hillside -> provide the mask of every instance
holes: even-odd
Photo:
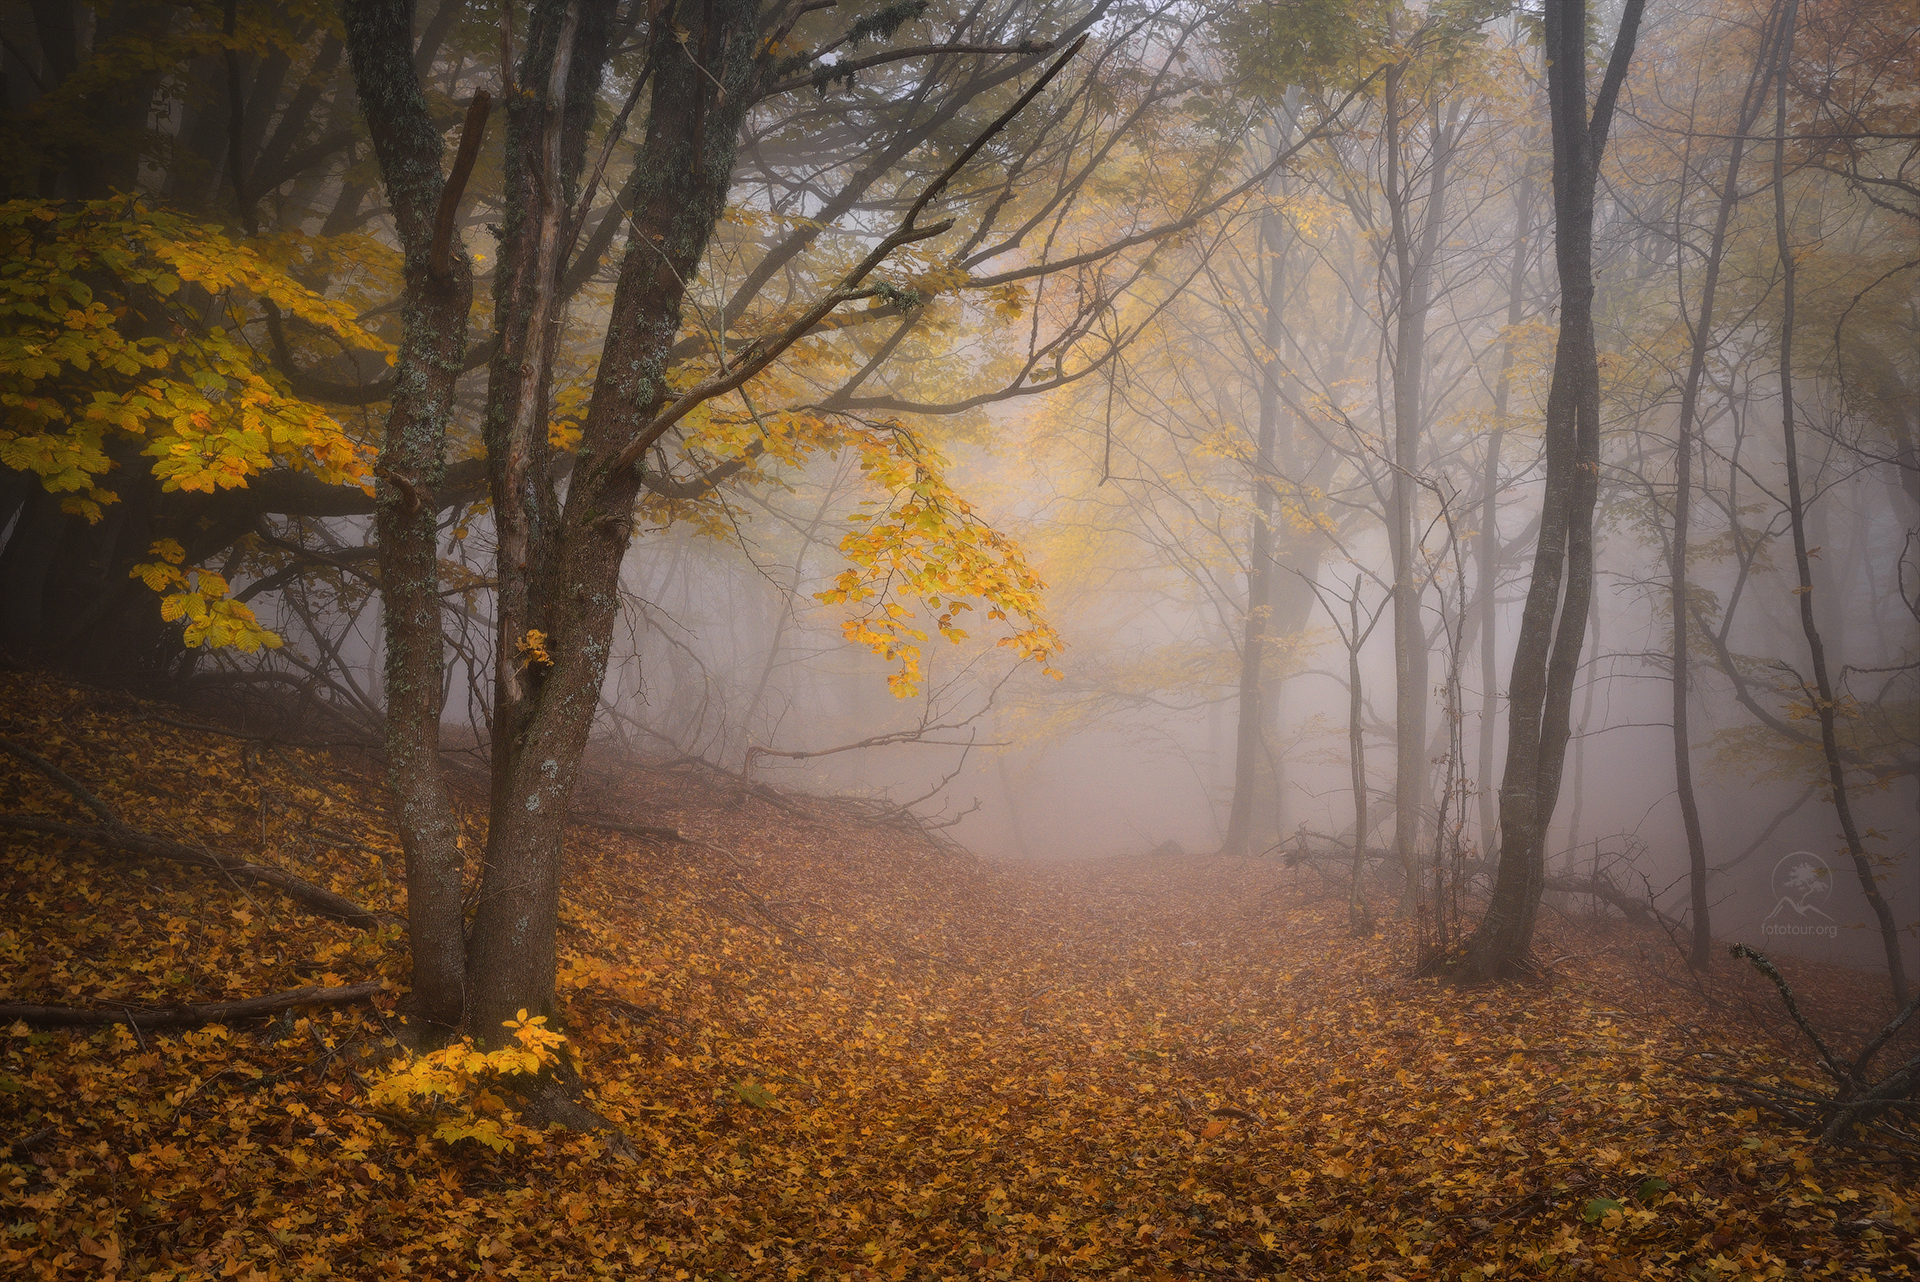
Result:
[[[995,865],[828,801],[740,790],[702,766],[603,762],[571,832],[572,890],[563,925],[565,1028],[597,1109],[627,1137],[548,1131],[505,1152],[432,1138],[432,1119],[366,1099],[388,1059],[405,937],[384,918],[362,928],[316,916],[254,880],[48,833],[13,830],[0,871],[0,1002],[138,1011],[385,980],[370,1003],[303,1008],[194,1029],[0,1026],[0,1130],[7,1211],[0,1261],[16,1277],[1056,1278],[1911,1277],[1916,1213],[1903,1167],[1820,1151],[1711,1077],[1758,1076],[1798,1060],[1760,986],[1726,966],[1707,999],[1687,991],[1659,934],[1557,918],[1545,926],[1549,982],[1472,992],[1410,977],[1404,937],[1348,938],[1342,900],[1273,861],[1138,857],[1033,869]],[[296,747],[213,727],[206,714],[14,672],[0,677],[0,738],[44,756],[133,830],[284,870],[379,914],[402,908],[397,851],[373,759],[356,751]],[[27,759],[0,757],[0,813],[110,827]],[[1829,1007],[1859,991],[1857,975],[1808,976]],[[671,826],[685,842],[615,829]]]

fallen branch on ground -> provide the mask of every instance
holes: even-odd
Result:
[[[365,1000],[386,987],[380,980],[339,987],[309,987],[239,1000],[153,1009],[118,1008],[91,1009],[25,1004],[0,1004],[0,1021],[24,1021],[32,1025],[53,1026],[107,1025],[125,1023],[139,1029],[166,1027],[192,1027],[270,1015],[301,1006],[337,1006]]]
[[[1920,1055],[1916,1055],[1895,1071],[1876,1082],[1867,1076],[1871,1061],[1920,1010],[1920,995],[1916,995],[1851,1061],[1844,1060],[1830,1048],[1801,1011],[1793,991],[1783,975],[1765,955],[1738,943],[1729,946],[1730,955],[1747,961],[1774,985],[1790,1018],[1816,1051],[1815,1065],[1835,1083],[1831,1097],[1798,1090],[1788,1093],[1756,1083],[1720,1078],[1713,1079],[1751,1091],[1763,1091],[1804,1104],[1810,1112],[1797,1112],[1773,1105],[1776,1110],[1811,1129],[1819,1127],[1819,1142],[1824,1145],[1856,1142],[1860,1127],[1893,1139],[1910,1148],[1920,1147],[1920,1133],[1886,1124],[1879,1115],[1904,1107],[1920,1087]]]
[[[367,909],[338,894],[283,869],[250,861],[136,830],[120,819],[101,799],[48,760],[19,745],[0,738],[0,750],[16,757],[69,792],[100,820],[99,826],[83,826],[26,814],[0,814],[0,827],[83,841],[110,849],[210,869],[231,878],[274,887],[315,914],[365,929],[402,920],[396,916]]]

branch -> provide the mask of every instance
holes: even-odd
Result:
[[[764,756],[795,760],[804,760],[864,749],[914,743],[935,746],[971,747],[976,745],[972,739],[964,742],[929,739],[927,735],[951,729],[957,730],[968,722],[957,722],[884,733],[832,747],[809,750],[782,750],[769,747],[749,746],[742,775],[751,776],[755,761]],[[994,741],[980,746],[994,747],[1009,746],[1011,741]]]
[[[987,289],[1102,261],[1127,249],[1180,234],[1262,184],[1309,145],[1331,135],[1334,124],[1341,114],[1381,74],[1377,71],[1355,86],[1328,114],[1327,120],[1305,135],[1254,174],[1219,197],[1195,209],[1180,218],[1118,239],[1104,246],[1062,259],[1052,260],[983,277],[970,277],[962,289]],[[1005,250],[996,248],[969,261],[982,261]]]
[[[1837,1082],[1836,1097],[1827,1098],[1795,1092],[1790,1098],[1816,1106],[1816,1118],[1768,1104],[1808,1130],[1820,1125],[1819,1143],[1826,1146],[1844,1142],[1852,1125],[1870,1122],[1876,1114],[1905,1104],[1911,1106],[1910,1096],[1920,1075],[1920,1055],[1878,1082],[1870,1083],[1863,1077],[1869,1061],[1920,1009],[1920,996],[1908,1003],[1850,1065],[1834,1055],[1800,1012],[1791,987],[1766,956],[1737,943],[1728,950],[1734,957],[1746,959],[1774,983],[1791,1018],[1818,1051],[1817,1065]],[[1759,1084],[1730,1079],[1716,1079],[1744,1089],[1778,1092]],[[1916,1139],[1910,1131],[1880,1129],[1910,1145]]]
[[[939,54],[1036,55],[1051,52],[1052,42],[1025,42],[1016,46],[981,44],[956,44],[911,46],[878,53],[862,58],[821,66],[803,75],[794,76],[773,85],[764,92],[762,99],[810,86],[823,90],[834,80],[851,78],[857,72],[886,63]]]
[[[1003,114],[984,131],[945,169],[911,206],[897,228],[882,241],[831,290],[763,348],[746,352],[731,371],[702,382],[661,410],[630,442],[612,464],[612,474],[632,468],[668,429],[698,405],[739,388],[767,367],[842,302],[871,295],[858,287],[897,248],[940,235],[953,226],[950,219],[922,229],[914,223],[927,204],[976,153],[1014,119],[1066,65],[1086,42],[1082,35]]]
[[[429,258],[428,272],[435,280],[444,281],[449,278],[449,258],[458,204],[473,169],[485,130],[492,97],[484,87],[476,91],[467,112],[454,165],[443,187],[435,216]]]
[[[309,145],[289,153],[270,169],[252,175],[254,192],[262,195],[280,186],[331,155],[352,145],[357,138],[355,131],[349,128],[330,132]]]
[[[743,470],[764,453],[765,442],[763,437],[750,443],[742,457],[723,462],[693,478],[683,480],[668,473],[645,473],[641,479],[644,487],[657,496],[672,500],[686,501],[700,498]]]
[[[228,877],[272,886],[315,914],[368,930],[399,918],[364,908],[338,894],[287,871],[135,830],[123,822],[100,798],[43,757],[19,745],[0,738],[0,750],[13,755],[70,793],[102,821],[99,827],[87,827],[24,814],[0,814],[0,827],[84,841],[111,849],[215,870]]]
[[[114,1008],[90,1009],[24,1004],[0,1004],[0,1021],[18,1020],[45,1026],[107,1025],[125,1023],[137,1029],[165,1027],[191,1027],[274,1014],[302,1006],[335,1006],[363,1001],[386,988],[384,981],[372,981],[349,986],[335,987],[310,986],[284,992],[231,1001],[153,1009]]]
[[[356,406],[370,405],[390,398],[397,383],[397,375],[391,375],[363,385],[349,385],[318,378],[299,369],[287,340],[283,317],[277,306],[269,300],[262,300],[270,344],[270,353],[275,366],[287,380],[294,393],[304,399],[335,405]]]
[[[1588,127],[1590,153],[1596,173],[1607,140],[1618,95],[1624,83],[1636,44],[1644,7],[1644,0],[1629,0],[1624,9],[1605,75],[1596,97]]]
[[[389,375],[366,384],[344,384],[317,377],[300,369],[293,356],[286,334],[282,314],[271,301],[262,299],[269,340],[270,356],[274,365],[287,380],[294,393],[304,399],[327,404],[360,407],[390,399],[397,384],[397,375]],[[459,371],[464,374],[488,364],[495,353],[498,339],[497,334],[468,348]]]
[[[1890,1041],[1895,1037],[1920,1009],[1920,993],[1913,998],[1862,1051],[1850,1067],[1854,1077],[1862,1077],[1873,1057]]]
[[[1741,944],[1730,945],[1729,952],[1732,957],[1746,960],[1772,982],[1780,994],[1784,1005],[1792,1020],[1813,1045],[1820,1057],[1819,1066],[1831,1075],[1845,1082],[1842,1072],[1842,1062],[1826,1045],[1801,1012],[1792,990],[1782,974],[1766,956]]]
[[[1804,746],[1818,747],[1822,741],[1817,737],[1801,731],[1762,706],[1752,692],[1752,684],[1737,665],[1736,660],[1722,633],[1710,627],[1705,615],[1697,606],[1690,606],[1690,611],[1714,651],[1720,673],[1729,679],[1733,695],[1762,725],[1784,738]],[[1836,750],[1843,762],[1862,770],[1886,773],[1869,755],[1840,744]],[[1894,774],[1920,774],[1920,763],[1890,752],[1886,763]]]
[[[259,513],[292,516],[323,517],[365,515],[374,512],[375,498],[356,484],[332,484],[316,479],[311,473],[278,469],[248,479],[246,486],[220,492],[215,498],[221,504],[231,503]],[[484,497],[488,484],[485,459],[467,459],[448,464],[441,485],[432,497],[438,511]]]

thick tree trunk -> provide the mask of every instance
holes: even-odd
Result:
[[[1775,108],[1773,184],[1776,245],[1781,274],[1782,307],[1779,367],[1784,458],[1788,483],[1788,509],[1798,580],[1795,592],[1816,689],[1806,692],[1815,704],[1832,801],[1860,887],[1879,924],[1891,988],[1897,1008],[1907,1005],[1908,991],[1896,922],[1882,893],[1853,814],[1845,766],[1837,741],[1836,696],[1816,615],[1797,442],[1793,374],[1793,348],[1796,295],[1796,266],[1791,241],[1785,188],[1786,92],[1797,13],[1796,0],[1786,0],[1779,56],[1774,78]]]
[[[464,362],[472,288],[470,264],[456,245],[445,247],[443,272],[433,272],[436,215],[447,187],[441,171],[442,143],[412,61],[412,0],[346,0],[343,11],[354,77],[406,260],[399,372],[377,470],[376,523],[384,609],[386,740],[399,834],[406,855],[412,975],[411,1012],[436,1037],[462,1025],[466,971],[462,907],[462,854],[439,754],[444,655],[437,564],[437,497],[446,482],[446,444],[457,379]]]
[[[1463,979],[1489,979],[1525,968],[1545,876],[1544,838],[1558,795],[1570,728],[1570,708],[1591,597],[1599,453],[1599,393],[1597,353],[1592,328],[1593,284],[1592,239],[1597,171],[1618,93],[1637,37],[1644,0],[1627,0],[1601,91],[1589,117],[1586,89],[1586,0],[1546,0],[1545,49],[1552,135],[1556,263],[1561,291],[1561,321],[1545,423],[1546,480],[1540,532],[1509,685],[1508,750],[1500,797],[1501,856],[1490,903],[1458,966]]]

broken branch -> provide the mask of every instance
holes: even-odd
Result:
[[[365,1000],[386,987],[382,981],[372,981],[349,986],[333,987],[314,986],[239,1000],[144,1010],[125,1007],[91,1009],[25,1004],[0,1004],[0,1021],[19,1020],[43,1026],[110,1025],[123,1022],[137,1030],[162,1027],[191,1027],[274,1014],[300,1006],[337,1006]]]

